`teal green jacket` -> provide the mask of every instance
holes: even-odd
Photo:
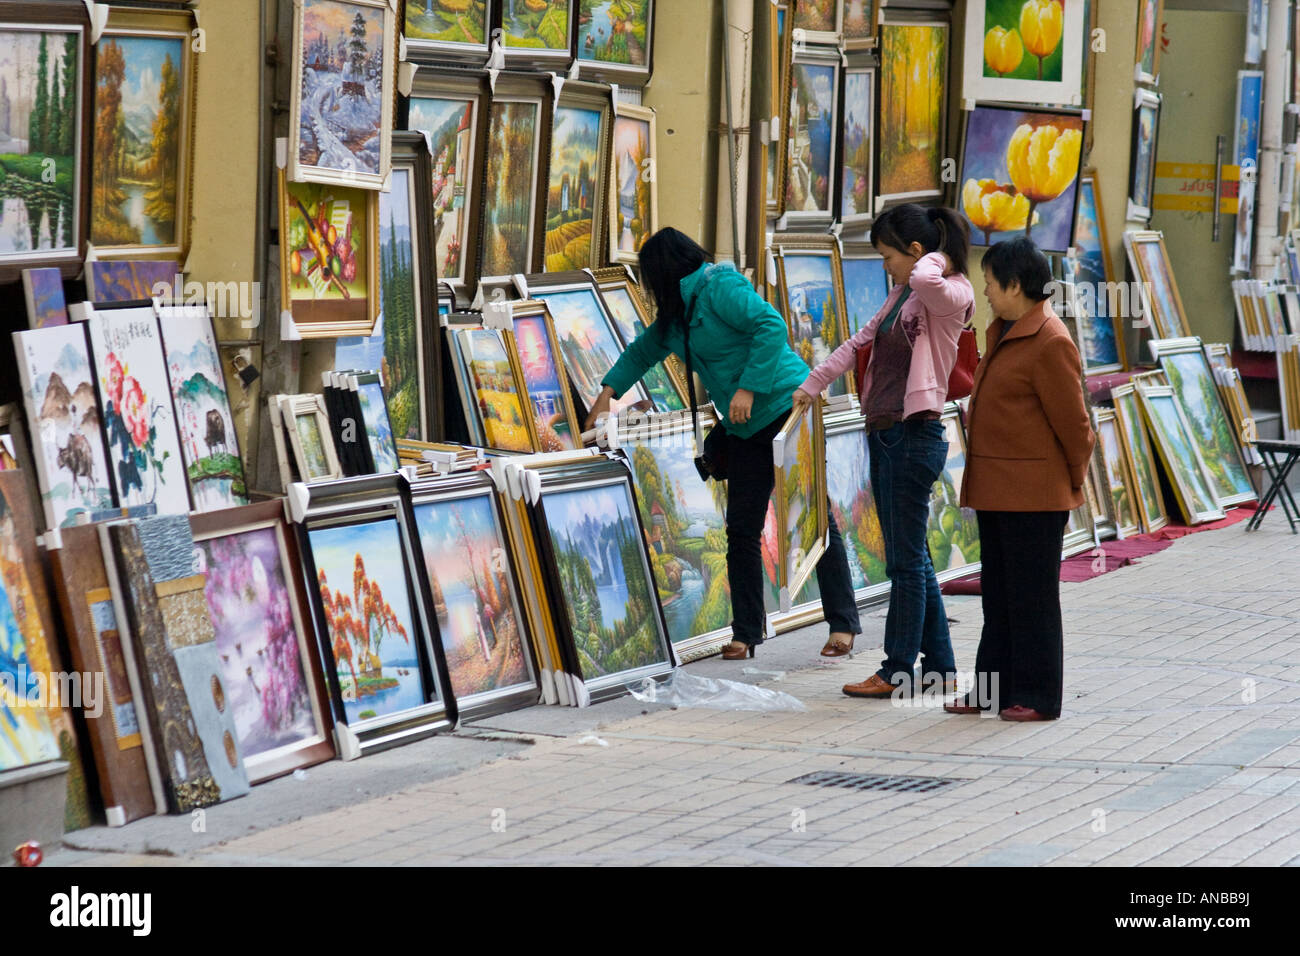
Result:
[[[690,335],[693,364],[722,417],[728,432],[742,438],[749,437],[790,411],[792,395],[808,375],[809,368],[790,346],[786,323],[778,311],[765,301],[731,264],[706,264],[680,281],[682,297],[688,307],[697,295]],[[620,396],[671,353],[685,359],[684,338],[679,332],[656,320],[637,337],[601,382]],[[750,420],[735,426],[726,419],[735,392],[743,388],[755,394]]]

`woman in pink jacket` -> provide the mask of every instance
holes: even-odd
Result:
[[[793,395],[795,408],[805,407],[834,380],[855,367],[857,350],[870,344],[872,352],[859,400],[868,428],[870,480],[884,538],[891,589],[884,639],[885,661],[868,680],[842,688],[849,696],[879,698],[912,691],[918,654],[922,655],[922,674],[927,683],[942,680],[945,691],[955,687],[955,664],[946,616],[926,541],[931,488],[946,464],[948,446],[940,419],[947,396],[947,381],[956,360],[960,332],[973,313],[974,293],[966,274],[970,235],[964,220],[951,210],[907,204],[885,210],[872,225],[871,238],[894,285],[883,307],[870,322],[815,369]]]

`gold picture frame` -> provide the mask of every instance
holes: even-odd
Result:
[[[839,245],[834,237],[826,235],[777,234],[770,248],[777,267],[778,310],[786,320],[792,346],[809,367],[810,371],[849,338],[845,305],[845,293]],[[803,258],[829,259],[830,276],[827,281],[835,301],[835,327],[838,341],[829,344],[814,323],[808,297],[807,281],[796,275],[791,267],[793,260]],[[836,380],[829,389],[833,395],[857,396],[853,372],[849,372]],[[819,337],[827,351],[823,356],[817,356],[816,343]],[[824,300],[820,326],[825,326]]]

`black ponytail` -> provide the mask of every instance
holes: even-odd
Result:
[[[669,326],[677,326],[684,320],[685,306],[680,289],[680,281],[697,270],[711,258],[706,250],[685,234],[671,227],[665,227],[646,240],[639,253],[639,264],[643,286],[649,290],[654,301],[658,319],[664,320]]]
[[[969,252],[969,227],[964,217],[946,207],[926,207],[909,203],[887,209],[876,218],[871,230],[870,239],[873,245],[884,244],[904,252],[914,242],[919,243],[927,253],[941,251],[949,257],[956,272],[967,275]]]

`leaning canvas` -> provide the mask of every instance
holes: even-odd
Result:
[[[114,500],[102,430],[101,413],[83,325],[75,324],[13,334],[26,413],[47,526],[53,528],[75,524],[81,514],[90,519],[112,508]]]

